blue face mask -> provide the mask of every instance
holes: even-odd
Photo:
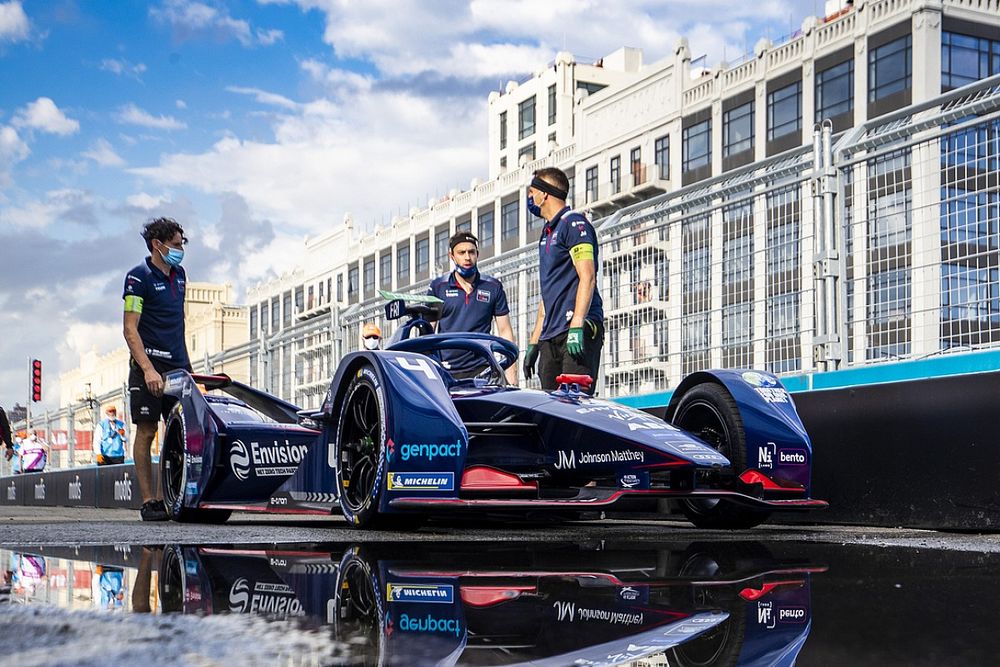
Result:
[[[542,213],[539,205],[535,204],[533,197],[529,194],[526,201],[527,203],[527,209],[530,214],[537,217],[541,217]]]
[[[161,257],[168,266],[175,267],[180,266],[184,256],[184,251],[168,247],[166,254],[161,253]]]
[[[476,265],[466,268],[456,264],[455,267],[456,272],[463,278],[471,278],[476,275],[478,270]]]

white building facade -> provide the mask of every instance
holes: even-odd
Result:
[[[790,374],[937,354],[950,349],[979,349],[1000,343],[1000,282],[997,278],[998,170],[1000,135],[994,93],[976,89],[977,103],[948,92],[1000,74],[1000,3],[996,0],[861,0],[829,8],[829,16],[804,20],[801,30],[781,45],[759,40],[752,54],[707,70],[693,66],[689,46],[682,39],[671,56],[646,66],[638,50],[624,48],[589,65],[563,53],[535,76],[489,96],[489,176],[367,235],[357,234],[349,219],[325,237],[308,240],[298,269],[250,291],[251,382],[307,408],[318,405],[341,355],[358,348],[360,325],[371,319],[384,326],[377,290],[423,291],[431,278],[448,270],[447,240],[454,231],[469,229],[481,239],[481,269],[504,280],[519,341],[525,343],[539,299],[534,244],[542,222],[526,214],[525,187],[535,169],[556,165],[571,177],[573,205],[589,213],[599,228],[607,325],[602,391],[613,396],[667,390],[698,367],[753,366]],[[813,149],[815,126],[830,124],[837,146]]]

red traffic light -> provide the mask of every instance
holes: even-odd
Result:
[[[39,402],[42,398],[42,364],[41,360],[33,359],[32,364],[31,389],[31,400],[34,402]]]

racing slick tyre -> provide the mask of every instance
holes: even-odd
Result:
[[[158,585],[161,608],[164,613],[171,612],[184,612],[184,570],[185,566],[182,548],[178,545],[168,546],[164,549],[158,572]]]
[[[385,607],[381,594],[384,588],[380,581],[377,563],[368,559],[360,547],[352,546],[343,555],[338,570],[334,604],[334,640],[351,644],[352,652],[363,657],[361,665],[382,665],[385,652]]]
[[[734,470],[738,474],[747,468],[746,439],[742,420],[736,402],[725,388],[713,383],[703,383],[693,387],[682,396],[674,413],[673,424],[703,440],[729,459]],[[744,529],[758,525],[770,517],[770,512],[751,509],[726,500],[706,499],[679,500],[680,510],[696,527],[708,529]]]
[[[416,529],[423,520],[422,516],[414,514],[379,515],[379,507],[384,489],[383,482],[386,466],[386,442],[388,430],[388,417],[384,390],[371,364],[365,363],[354,375],[344,395],[338,420],[335,447],[337,466],[336,484],[339,490],[341,510],[346,521],[355,527],[369,529]]]
[[[184,495],[188,480],[186,454],[179,421],[171,418],[160,459],[161,486],[164,506],[169,519],[179,522],[214,524],[221,524],[228,520],[232,512],[228,510],[190,508],[184,505]]]

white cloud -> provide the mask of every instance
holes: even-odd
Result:
[[[187,103],[182,99],[179,99],[175,100],[175,105],[177,109],[183,110],[187,108]]]
[[[8,126],[0,126],[0,189],[10,184],[10,171],[13,166],[27,158],[31,151],[27,144],[21,139],[15,128]]]
[[[139,107],[131,103],[122,107],[116,116],[118,122],[125,124],[130,124],[154,129],[173,130],[186,129],[187,125],[183,122],[178,120],[172,116],[168,116],[162,115],[156,116]]]
[[[81,155],[94,161],[101,166],[110,167],[120,167],[126,164],[125,160],[117,154],[110,143],[105,138],[100,138],[93,143],[89,150],[85,152]]]
[[[0,4],[0,42],[15,42],[27,39],[30,32],[30,22],[23,9],[22,3],[18,0]]]
[[[41,229],[49,227],[58,220],[67,219],[72,221],[78,218],[77,212],[89,209],[93,203],[92,197],[85,191],[69,188],[47,191],[43,199],[33,199],[19,206],[12,206],[4,209],[3,214],[5,221],[15,227]]]
[[[281,95],[273,93],[256,88],[233,86],[227,86],[226,91],[235,93],[252,96],[258,103],[271,106],[275,106],[291,110],[299,108],[299,104]]]
[[[37,100],[18,110],[12,122],[16,126],[64,136],[76,133],[80,126],[78,121],[68,118],[56,105],[53,100],[47,97],[39,97]]]
[[[100,69],[111,72],[117,75],[123,75],[130,76],[137,79],[147,70],[147,66],[143,63],[132,63],[124,59],[103,59],[100,65]]]
[[[161,5],[150,8],[149,13],[152,18],[162,24],[169,26],[177,39],[185,40],[201,36],[222,40],[235,39],[245,46],[257,44],[268,46],[284,39],[284,34],[281,30],[257,28],[255,32],[246,20],[233,18],[225,7],[217,7],[191,0],[164,0]]]
[[[132,207],[145,210],[152,210],[161,206],[168,199],[161,196],[156,197],[144,192],[140,192],[126,197],[126,204]]]

